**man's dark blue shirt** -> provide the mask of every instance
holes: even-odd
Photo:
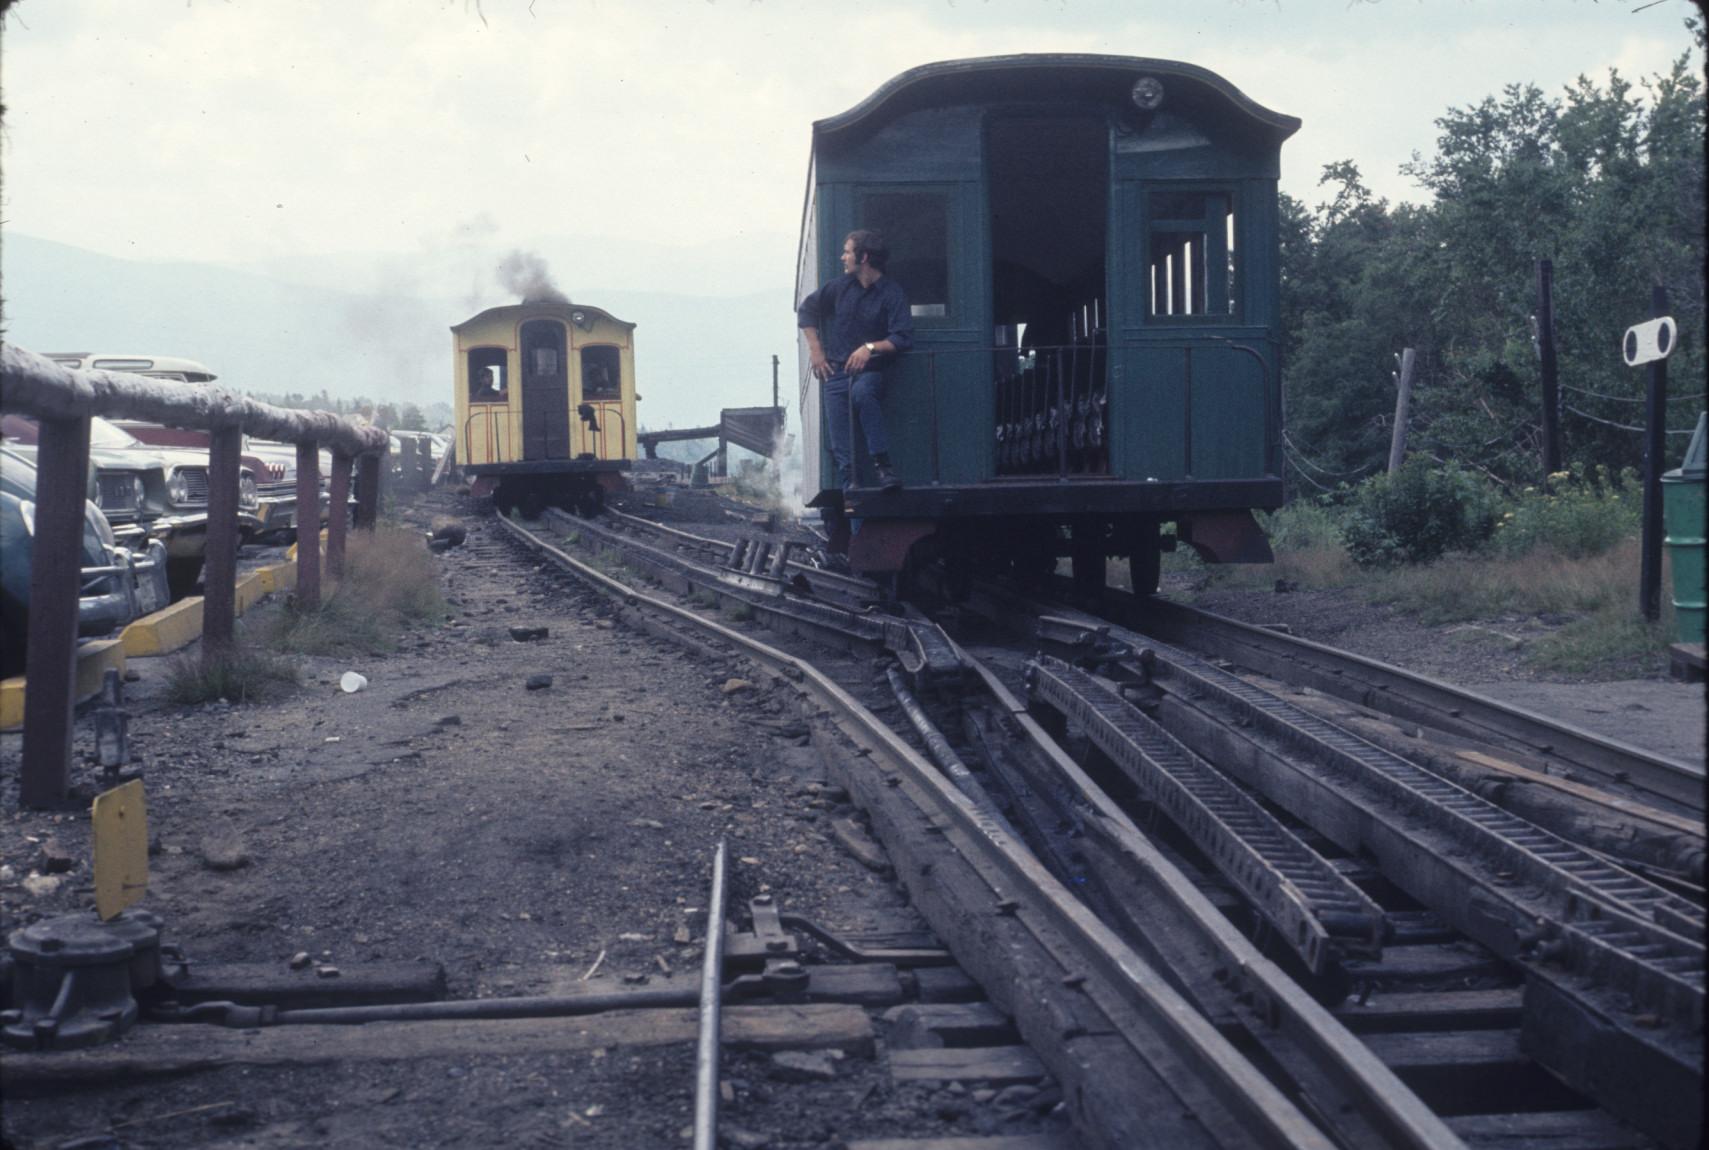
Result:
[[[888,275],[864,289],[855,273],[845,273],[808,295],[798,307],[798,327],[812,327],[818,330],[822,347],[829,362],[839,369],[852,351],[865,343],[889,340],[900,354],[912,347],[913,329],[910,307],[903,288]]]

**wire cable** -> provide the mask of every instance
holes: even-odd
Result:
[[[1644,427],[1624,424],[1596,417],[1569,404],[1564,406],[1566,410],[1575,414],[1588,421],[1627,431],[1643,433],[1648,430]],[[1665,429],[1665,434],[1676,436],[1693,435],[1696,429]]]
[[[1283,435],[1284,444],[1292,450],[1307,467],[1321,475],[1331,478],[1351,478],[1360,477],[1374,469],[1375,464],[1368,464],[1352,471],[1339,472],[1313,463],[1291,438],[1284,428]]]
[[[1630,403],[1645,403],[1645,397],[1633,397],[1609,395],[1570,385],[1560,384],[1561,390],[1570,391],[1608,401]],[[1707,397],[1704,392],[1693,395],[1667,396],[1665,402],[1679,402],[1701,400]]]

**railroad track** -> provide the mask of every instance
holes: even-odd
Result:
[[[906,861],[925,842],[995,855],[984,887],[1002,921],[1037,912],[1048,933],[1086,950],[1052,957],[1076,990],[1105,1008],[1103,1021],[1176,1105],[1216,1104],[1234,1116],[1288,1102],[1289,1135],[1359,1145],[1543,1145],[1566,1129],[1586,1145],[1652,1145],[1588,1102],[1595,1099],[1668,1145],[1693,1144],[1700,1120],[1692,1104],[1701,1082],[1702,904],[1629,873],[1313,716],[1273,705],[1224,668],[1096,619],[1046,615],[1045,636],[1079,662],[1018,659],[1013,649],[982,662],[906,612],[871,628],[873,590],[793,562],[787,551],[704,539],[624,519],[570,527],[682,595],[725,602],[782,634],[895,653],[936,707],[896,695],[915,732],[880,721],[800,656],[787,656],[723,627],[716,632],[800,686],[837,725],[824,739],[854,747],[868,768],[849,772],[849,787],[870,808],[907,795],[915,809],[873,819],[888,847]],[[909,887],[957,955],[988,987],[1012,984],[1013,972],[989,967],[994,939],[935,859]],[[511,523],[507,529],[665,628],[707,631],[693,610],[640,595]],[[1056,1025],[997,995],[1043,1062],[1096,1099],[1100,1078],[1073,1072]],[[1204,1131],[1212,1144],[1270,1143],[1280,1133],[1263,1122]],[[1186,1067],[1174,1050],[1161,1066],[1144,1061],[1163,1033],[1196,1044]],[[1123,1144],[1089,1116],[1108,1112],[1089,1104],[1076,1111],[1077,1130],[1092,1143]],[[954,691],[958,673],[941,662],[945,648],[984,690],[978,701]],[[1236,1075],[1212,1039],[1226,1035],[1252,1056]],[[1211,1029],[1173,1034],[1163,1021],[1185,1007]],[[1230,1107],[1227,1091],[1256,1086],[1267,1082],[1266,1103]],[[1177,1000],[1127,999],[1149,982],[1177,991]],[[1323,749],[1302,766],[1293,749],[1304,731]],[[946,739],[925,713],[935,709],[963,724]],[[1138,829],[1161,813],[1169,820],[1161,839]],[[1098,995],[1085,989],[1090,971],[1109,979]],[[1225,732],[1261,728],[1238,747]],[[973,748],[971,772],[950,743]],[[1139,1015],[1139,1031],[1123,1030],[1123,1015]],[[1004,784],[997,802],[980,781]],[[1222,717],[1200,703],[1218,694]],[[1203,754],[1176,736],[1191,731]]]
[[[1245,624],[1196,607],[1159,600],[1141,603],[1129,594],[1114,592],[1098,613],[1165,641],[1180,644],[1210,658],[1226,660],[1436,730],[1458,734],[1518,755],[1546,777],[1591,784],[1606,792],[1702,820],[1706,795],[1704,766],[1676,760],[1554,720],[1424,676],[1271,629]]]

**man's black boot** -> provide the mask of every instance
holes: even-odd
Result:
[[[873,458],[876,477],[880,488],[886,490],[900,489],[904,485],[892,468],[887,454],[875,454]]]

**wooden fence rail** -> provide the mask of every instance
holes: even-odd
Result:
[[[342,565],[347,514],[337,500],[347,497],[350,471],[356,465],[357,527],[373,528],[378,506],[378,483],[390,438],[386,432],[330,413],[277,408],[215,385],[171,381],[107,370],[75,370],[9,343],[0,347],[0,410],[31,416],[39,421],[35,531],[32,560],[20,801],[27,806],[58,807],[67,804],[74,721],[78,600],[91,416],[133,418],[210,431],[208,520],[204,572],[204,658],[211,658],[231,643],[234,617],[241,435],[245,432],[298,445],[298,602],[311,610],[320,603],[319,447],[333,451],[333,495],[327,552],[335,578]]]

